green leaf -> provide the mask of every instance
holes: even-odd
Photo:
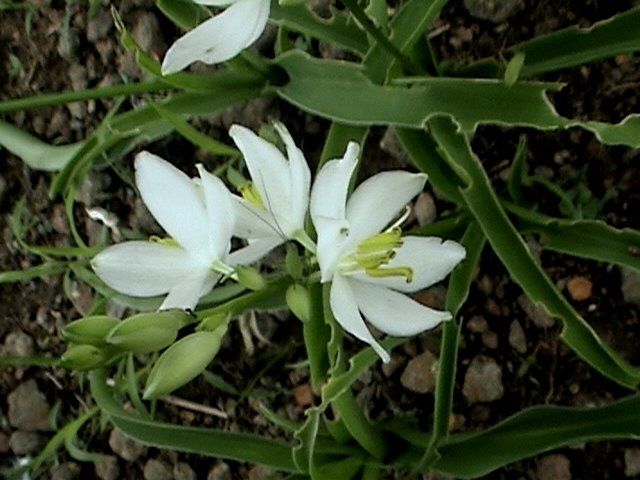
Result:
[[[350,125],[391,125],[400,127],[421,128],[432,118],[448,116],[454,119],[463,132],[473,132],[479,124],[494,124],[514,126],[526,126],[544,130],[579,127],[592,131],[602,143],[640,147],[640,115],[630,115],[617,125],[600,122],[581,122],[559,116],[545,95],[549,91],[557,91],[562,85],[552,83],[520,82],[510,87],[500,80],[418,77],[400,80],[390,86],[375,85],[364,77],[361,66],[353,63],[314,59],[300,52],[291,51],[284,54],[275,61],[288,73],[289,82],[275,90],[282,98],[308,112]]]
[[[0,146],[4,147],[23,161],[30,167],[37,170],[52,171],[59,170],[76,157],[83,147],[85,142],[81,142],[67,145],[57,146],[50,145],[4,121],[0,120]]]
[[[631,228],[617,229],[608,225],[604,222],[595,220],[569,220],[550,217],[523,207],[507,202],[502,202],[506,209],[515,216],[518,229],[522,232],[540,234],[543,248],[598,261],[607,262],[640,270],[640,256],[636,253],[640,246],[640,231]]]
[[[290,6],[281,6],[277,0],[272,0],[270,16],[270,21],[276,25],[300,32],[327,42],[332,43],[358,54],[363,55],[367,52],[369,46],[366,34],[359,29],[354,22],[350,22],[348,16],[336,9],[331,7],[331,19],[323,19],[314,14],[306,5]]]
[[[0,284],[5,283],[10,283],[26,281],[36,278],[46,277],[66,271],[70,267],[65,263],[51,262],[21,270],[0,272]]]
[[[459,191],[469,210],[483,230],[492,247],[513,278],[533,301],[542,303],[551,315],[562,319],[564,325],[562,338],[574,351],[599,372],[622,385],[633,388],[640,382],[640,369],[632,366],[626,362],[598,337],[596,333],[564,298],[538,264],[536,263],[523,240],[509,220],[494,192],[478,158],[472,152],[465,136],[457,133],[455,126],[449,119],[438,119],[430,122],[431,131],[440,147],[445,158],[460,178],[464,179],[466,186]]]
[[[591,408],[575,408],[551,406],[538,406],[520,412],[484,432],[451,437],[440,449],[441,456],[434,466],[436,469],[459,478],[475,478],[486,474],[504,465],[550,450],[586,442],[621,439],[636,440],[640,435],[640,397],[635,395],[603,407]]]
[[[330,364],[327,352],[326,346],[332,336],[329,327],[325,322],[323,310],[322,284],[314,284],[309,286],[310,302],[310,316],[309,321],[303,323],[303,336],[305,343],[308,359],[309,357],[311,385],[314,391],[318,392],[321,386],[326,380],[327,374]]]
[[[210,16],[207,9],[190,1],[178,0],[156,0],[156,5],[163,14],[179,27],[184,30],[190,30],[194,28]]]
[[[249,434],[228,432],[214,429],[187,427],[147,420],[126,411],[116,402],[106,384],[107,377],[105,371],[101,369],[90,373],[91,394],[101,410],[108,414],[113,424],[130,437],[151,446],[215,457],[230,459],[268,466],[278,470],[293,472],[298,472],[291,457],[291,446],[278,440]]]
[[[525,54],[522,52],[518,52],[511,59],[508,63],[506,67],[504,77],[504,81],[507,86],[511,86],[515,84],[520,76],[525,60]]]

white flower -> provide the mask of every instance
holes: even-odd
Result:
[[[198,183],[159,157],[142,151],[135,159],[136,182],[143,200],[150,212],[169,235],[168,239],[153,238],[149,241],[129,241],[109,247],[97,255],[91,262],[95,272],[107,285],[120,292],[131,296],[146,297],[168,293],[160,309],[174,308],[191,309],[195,307],[200,297],[208,292],[223,274],[230,275],[233,271],[227,263],[231,237],[235,221],[235,212],[231,195],[220,179],[205,171],[201,164],[197,166],[200,176]]]
[[[166,75],[180,71],[195,61],[201,61],[208,64],[213,64],[223,62],[232,58],[256,41],[264,30],[269,16],[270,6],[270,0],[193,0],[199,4],[213,6],[229,6],[224,11],[204,22],[178,39],[166,52],[162,65],[162,74]]]
[[[348,187],[356,165],[359,149],[358,144],[350,143],[343,158],[330,161],[321,169],[313,186],[310,204],[311,216],[318,234],[317,256],[321,272],[321,282],[332,281],[330,293],[330,305],[337,322],[348,332],[372,346],[385,363],[390,359],[389,355],[375,339],[366,326],[363,316],[378,329],[393,336],[411,336],[432,328],[451,317],[451,313],[431,309],[403,294],[423,289],[443,279],[465,256],[465,249],[456,242],[432,237],[402,236],[397,224],[386,228],[405,207],[408,202],[422,190],[426,181],[426,175],[397,171],[386,172],[375,175],[358,186],[347,201]]]
[[[284,125],[276,122],[274,125],[286,148],[288,159],[273,145],[243,126],[233,125],[230,129],[230,135],[243,154],[252,182],[241,188],[242,198],[234,196],[237,217],[235,235],[250,241],[248,246],[234,253],[237,262],[240,257],[243,263],[253,263],[277,246],[288,240],[295,239],[304,244],[308,249],[315,250],[315,244],[304,233],[304,224],[309,202],[311,175],[308,165],[302,152],[296,145]]]

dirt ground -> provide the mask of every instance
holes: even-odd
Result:
[[[528,406],[543,404],[593,407],[629,394],[591,369],[559,340],[560,325],[529,302],[488,248],[461,316],[465,319],[455,395],[454,431],[468,431],[487,427]],[[218,357],[209,368],[215,379],[201,377],[175,394],[197,404],[194,408],[161,402],[158,417],[170,421],[278,436],[283,435],[259,414],[260,404],[298,421],[313,400],[306,368],[298,366],[305,356],[299,322],[281,311],[259,315],[252,332],[250,318],[234,324]],[[83,2],[33,0],[24,7],[0,12],[0,101],[43,93],[110,85],[144,78],[134,60],[119,46],[106,1],[90,13]],[[546,133],[529,130],[481,127],[472,144],[499,191],[505,191],[509,166],[520,136],[527,133],[529,172],[543,176],[578,198],[587,217],[605,220],[612,226],[640,228],[640,153],[626,148],[602,146],[590,133],[580,130]],[[633,7],[633,1],[576,0],[507,2],[514,8],[505,18],[483,19],[476,10],[472,15],[461,0],[451,0],[432,29],[432,44],[442,59],[467,60],[500,55],[506,46],[574,24],[585,26]],[[0,369],[0,466],[7,467],[26,455],[36,455],[54,430],[77,416],[90,401],[85,377],[56,368],[22,367]],[[538,239],[532,236],[526,239],[555,283],[604,339],[634,364],[640,364],[640,278],[617,267],[541,251]],[[64,451],[45,468],[41,478],[162,479],[267,479],[274,474],[260,467],[140,447],[92,421],[80,432],[88,450],[108,455],[98,464],[75,462]],[[75,278],[59,276],[0,286],[0,344],[5,354],[59,357],[65,346],[57,337],[63,325],[87,311],[95,296],[89,287]],[[21,250],[9,227],[9,216],[21,198],[26,198],[27,243],[62,247],[73,243],[60,199],[48,197],[50,175],[27,169],[19,159],[0,149],[0,231],[0,271],[24,269],[42,260]],[[355,384],[357,397],[371,418],[382,421],[395,416],[414,417],[427,429],[432,421],[433,375],[413,359],[438,356],[438,331],[410,340],[396,350],[389,365],[378,364]],[[624,55],[606,61],[547,75],[543,79],[567,84],[552,100],[561,115],[613,122],[639,111],[640,56]],[[630,442],[604,442],[567,448],[510,465],[488,475],[487,479],[571,480],[640,478],[640,445]],[[147,235],[160,232],[130,184],[133,154],[123,159],[117,167],[92,172],[82,186],[76,214],[83,238],[92,243],[110,234],[104,227],[88,218],[83,207],[100,206],[117,217],[123,236],[134,230]],[[284,120],[312,163],[317,161],[329,123],[299,112],[275,98],[265,98],[231,109],[215,120],[193,123],[203,132],[228,142],[226,131],[233,121],[255,128],[272,117]],[[99,100],[4,115],[4,119],[50,143],[64,144],[86,138],[115,103]],[[115,3],[125,22],[143,48],[159,59],[179,33],[148,0]],[[389,130],[373,128],[365,149],[365,172],[409,165]],[[175,135],[144,148],[165,157],[193,176],[195,159],[212,168],[217,160]],[[445,213],[450,204],[429,192],[419,198],[415,221],[432,222],[433,212]],[[543,213],[562,216],[557,200],[543,190],[533,192]],[[442,308],[446,286],[439,285],[419,294],[421,302]],[[267,31],[261,45],[267,47],[275,32]]]

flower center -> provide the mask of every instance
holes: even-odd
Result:
[[[354,273],[362,270],[368,275],[372,277],[404,277],[409,284],[413,279],[413,270],[407,266],[399,266],[391,267],[387,266],[392,259],[396,256],[396,249],[402,245],[403,241],[401,236],[402,232],[400,228],[395,227],[383,232],[362,241],[356,248],[354,252],[349,255],[341,262],[340,269],[343,273]]]
[[[244,199],[248,202],[261,209],[265,209],[265,207],[258,190],[253,182],[248,182],[237,189],[240,190],[239,191]]]

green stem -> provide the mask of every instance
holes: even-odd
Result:
[[[33,109],[87,100],[110,98],[121,96],[153,92],[167,89],[167,85],[164,81],[153,80],[145,82],[107,86],[75,91],[38,95],[30,97],[0,102],[0,113],[12,112],[12,111]]]
[[[340,0],[350,10],[353,15],[367,32],[369,34],[402,65],[405,70],[410,71],[415,71],[416,69],[411,62],[387,37],[371,20],[364,10],[359,5],[356,0]]]

